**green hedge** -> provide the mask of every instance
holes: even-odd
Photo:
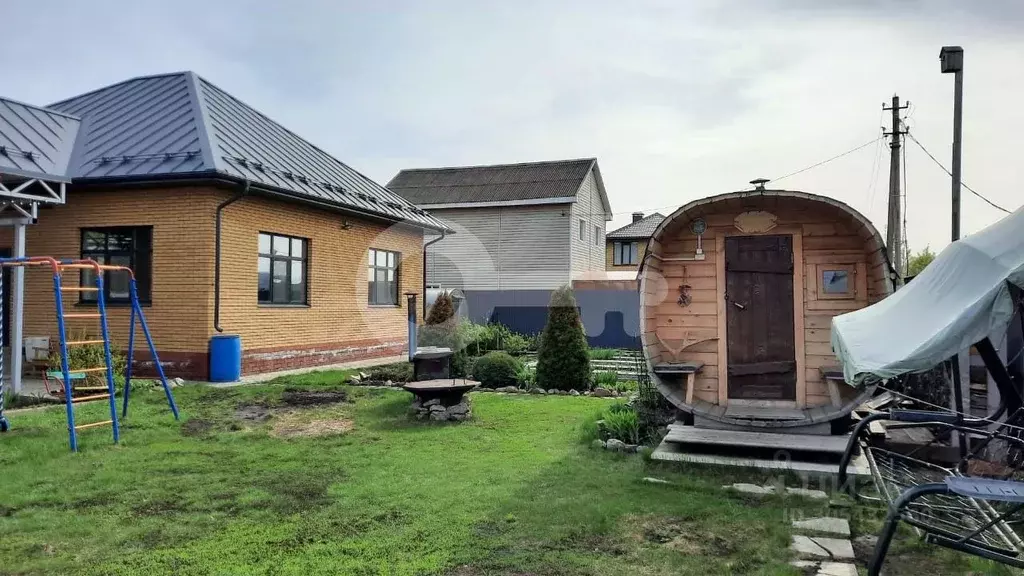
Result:
[[[473,364],[473,378],[479,381],[484,388],[496,388],[510,386],[518,386],[523,367],[519,360],[504,352],[496,351],[477,358]]]

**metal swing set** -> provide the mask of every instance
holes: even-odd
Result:
[[[136,278],[129,267],[104,265],[90,259],[67,259],[59,260],[49,257],[26,257],[22,258],[0,258],[0,267],[49,267],[52,272],[62,378],[70,448],[74,452],[78,451],[78,431],[108,425],[112,427],[113,443],[118,443],[120,439],[119,419],[116,400],[116,391],[104,293],[104,272],[124,272],[129,278],[130,316],[127,356],[128,360],[125,372],[121,418],[127,417],[130,394],[136,319],[140,325],[174,419],[179,419],[179,412],[161,364],[138,298]],[[104,365],[72,369],[69,365],[69,347],[101,344],[104,349]],[[75,404],[105,399],[109,402],[110,419],[76,425]],[[99,321],[101,339],[67,340],[67,320],[95,319]],[[64,312],[63,293],[95,293],[96,312]],[[95,286],[67,285],[62,284],[62,274],[68,271],[93,270],[95,278]],[[106,386],[74,386],[72,375],[103,373]],[[11,425],[4,415],[4,374],[3,358],[0,354],[0,432],[6,432]],[[86,395],[76,396],[75,391],[83,391]],[[0,286],[0,301],[4,297]]]

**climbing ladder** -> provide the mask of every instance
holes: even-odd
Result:
[[[127,415],[130,392],[131,369],[134,350],[135,323],[137,319],[146,338],[151,355],[175,420],[179,419],[179,413],[155,348],[138,299],[136,280],[131,269],[126,267],[103,265],[89,259],[59,260],[47,257],[0,259],[0,266],[49,266],[52,270],[65,404],[70,446],[72,451],[78,451],[77,432],[84,429],[111,425],[114,444],[119,442],[120,434],[116,400],[116,392],[104,293],[104,273],[108,271],[119,271],[129,274],[130,314],[129,339],[123,398],[122,418]],[[102,344],[104,349],[104,365],[71,369],[69,365],[69,347]],[[76,425],[75,404],[106,399],[109,405],[110,419]],[[67,340],[67,324],[68,320],[98,320],[101,339]],[[96,294],[96,312],[64,312],[63,293],[75,293],[87,292]],[[91,269],[95,276],[95,286],[62,285],[63,271]],[[106,386],[77,387],[72,384],[71,373],[104,373]],[[86,395],[76,396],[76,391],[83,391]]]

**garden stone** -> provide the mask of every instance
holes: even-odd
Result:
[[[569,394],[572,396],[580,396],[580,392],[574,389],[569,392]]]
[[[357,385],[361,383],[361,378],[357,375],[354,374],[350,376],[348,380],[350,384]]]
[[[650,477],[643,478],[643,482],[652,484],[665,485],[675,485],[672,482],[658,478]]]
[[[823,562],[820,566],[816,576],[857,576],[858,572],[855,565],[849,563],[831,562]]]
[[[725,489],[733,490],[735,491],[748,494],[761,495],[770,495],[775,493],[775,488],[771,486],[762,486],[746,483],[733,483],[735,484],[722,486]]]
[[[448,412],[453,415],[463,415],[468,413],[470,409],[468,405],[463,402],[452,406],[448,408]]]
[[[801,569],[813,568],[818,569],[819,563],[815,561],[798,560],[790,562],[791,566]]]
[[[495,392],[506,393],[517,393],[519,389],[513,386],[505,386],[507,387],[503,387],[497,388],[496,387]]]
[[[450,417],[452,420],[459,421],[464,421],[468,419],[470,415],[466,414],[455,414]]]
[[[370,374],[360,371],[358,374],[361,380],[366,380],[370,379]]]
[[[850,531],[849,524],[847,520],[839,518],[820,517],[810,519],[792,522],[793,528],[808,531],[834,534],[842,536],[850,536]]]
[[[607,449],[615,451],[621,451],[625,448],[626,444],[620,440],[616,439],[609,439],[605,445]]]
[[[626,444],[623,449],[623,451],[631,453],[635,453],[639,450],[639,446],[635,444]]]
[[[593,388],[592,395],[598,397],[610,397],[614,394],[609,390],[605,388],[601,387]]]
[[[446,411],[446,409],[443,405],[439,404],[434,404],[429,407],[429,411],[433,414],[434,413],[442,413]]]
[[[393,381],[389,379],[390,380],[385,381],[384,385],[388,387],[392,387],[394,386],[394,382]]]
[[[445,421],[448,419],[447,414],[443,407],[440,411],[431,411],[430,415],[430,419],[434,421]]]
[[[854,559],[855,555],[850,541],[845,539],[815,537],[811,539],[818,545],[826,550],[830,554],[833,559]]]
[[[422,407],[425,408],[430,408],[436,405],[440,404],[440,400],[436,398],[433,398],[423,403]]]
[[[829,552],[809,537],[800,535],[793,535],[792,542],[790,548],[800,556],[807,557],[830,558]]]
[[[603,449],[606,447],[605,442],[599,439],[594,439],[591,444],[593,449]]]
[[[172,382],[172,387],[182,386],[185,382],[182,378],[178,377],[176,377],[172,379],[171,384]]]
[[[824,491],[818,490],[799,488],[787,488],[785,490],[788,495],[802,496],[803,497],[816,500],[827,499],[828,495]]]

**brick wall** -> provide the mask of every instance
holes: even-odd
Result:
[[[406,344],[404,295],[400,307],[370,307],[367,303],[367,249],[373,247],[401,252],[400,292],[422,292],[422,233],[416,229],[393,226],[259,197],[247,197],[224,210],[222,257],[221,325],[227,332],[242,335],[244,374],[399,354]],[[207,377],[207,344],[213,330],[214,218],[216,205],[234,193],[226,189],[187,187],[183,188],[112,191],[71,191],[66,205],[40,211],[39,223],[27,228],[26,254],[71,258],[80,257],[80,228],[118,226],[153,226],[153,265],[152,304],[144,312],[167,373],[195,379]],[[257,233],[263,231],[309,238],[309,307],[270,307],[257,305]],[[24,336],[57,335],[51,275],[41,267],[26,270]],[[128,308],[108,306],[109,327],[115,346],[127,348]],[[87,327],[90,334],[98,334],[97,320],[69,319],[68,335]],[[88,311],[93,308],[76,304],[76,294],[65,293],[65,311]],[[11,247],[11,228],[0,228],[0,247]],[[135,355],[141,369],[152,368],[147,352]],[[352,226],[343,231],[343,220]]]
[[[638,246],[638,257],[637,264],[631,265],[615,265],[613,252],[614,246],[614,241],[610,240],[606,243],[605,258],[605,269],[609,271],[635,271],[639,269],[639,264],[643,259],[646,253],[647,244],[647,240],[637,240]]]
[[[223,219],[221,324],[227,333],[241,334],[243,347],[243,373],[261,372],[399,354],[405,349],[407,339],[405,292],[422,292],[422,233],[418,230],[396,225],[381,224],[306,207],[258,198],[248,198],[227,207]],[[258,235],[261,231],[305,238],[309,241],[308,306],[290,307],[259,305],[257,299],[258,278],[257,265]],[[367,252],[372,247],[401,253],[399,306],[378,307],[368,305]],[[346,230],[342,228],[345,221],[351,226]]]

